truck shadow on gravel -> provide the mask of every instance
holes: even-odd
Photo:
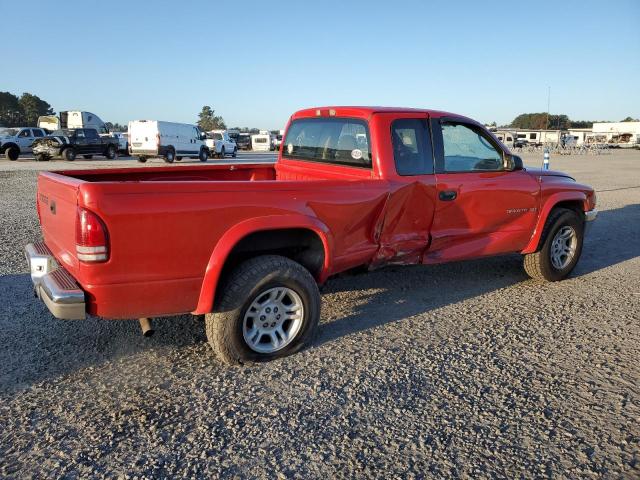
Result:
[[[330,280],[322,291],[325,311],[330,310],[332,301],[342,301],[341,292],[358,291],[357,298],[347,315],[337,318],[325,317],[316,344],[321,345],[345,336],[364,331],[453,304],[529,280],[523,269],[521,255],[508,255],[477,260],[429,266],[415,266],[391,267],[364,275],[345,274]],[[586,275],[640,256],[640,205],[634,204],[617,209],[602,211],[586,238],[581,258],[570,277]]]
[[[127,357],[135,364],[135,357],[151,350],[170,363],[179,355],[202,357],[210,355],[201,318],[186,315],[154,319],[155,335],[150,338],[142,337],[137,321],[109,321],[92,318],[82,321],[61,321],[52,317],[41,302],[33,298],[29,274],[0,275],[0,287],[4,301],[0,305],[0,395],[25,388],[42,381],[57,379],[85,368],[98,366]],[[330,280],[323,289],[323,317],[319,336],[315,343],[316,347],[341,338],[414,316],[426,314],[428,323],[439,322],[437,309],[529,281],[523,270],[520,254],[431,266],[406,266],[392,267],[365,274],[344,274]],[[640,205],[630,205],[623,208],[601,212],[586,241],[582,258],[571,277],[582,276],[640,256]],[[425,332],[429,333],[429,325],[425,325]],[[190,361],[210,359],[191,358]]]

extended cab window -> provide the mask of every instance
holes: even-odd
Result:
[[[289,127],[284,142],[283,157],[365,168],[371,168],[371,159],[369,133],[366,122],[361,120],[344,118],[311,118],[294,120]]]
[[[98,139],[99,137],[99,136],[96,130],[88,129],[86,130],[85,130],[87,138],[92,139]]]
[[[80,129],[77,129],[75,132],[75,137],[78,138],[85,138],[85,134],[84,130]]]
[[[424,121],[419,119],[401,119],[393,122],[391,128],[391,136],[393,147],[396,170],[399,175],[412,175],[433,174],[433,157],[431,143],[429,136],[429,132]]]
[[[503,170],[502,153],[488,138],[480,129],[474,126],[450,122],[442,122],[442,132],[444,152],[444,171],[449,172],[496,171]]]

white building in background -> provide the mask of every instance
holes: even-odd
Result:
[[[640,145],[640,122],[599,122],[593,124],[591,135],[586,139],[587,143],[607,143],[611,145],[616,145],[622,147],[631,147]]]

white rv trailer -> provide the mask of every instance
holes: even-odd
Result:
[[[251,143],[253,151],[271,151],[271,133],[267,130],[260,130],[260,133],[251,136]]]
[[[640,122],[599,122],[593,124],[592,131],[594,138],[605,136],[608,144],[625,148],[640,146]]]

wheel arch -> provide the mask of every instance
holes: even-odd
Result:
[[[545,224],[552,210],[556,208],[566,208],[582,215],[589,209],[587,195],[583,192],[559,192],[549,196],[540,209],[540,213],[532,236],[527,246],[523,249],[521,253],[525,254],[537,251]]]
[[[17,148],[20,153],[21,151],[19,145],[14,142],[8,142],[3,144],[2,144],[0,148],[0,153],[3,153],[10,148],[14,148],[13,147]]]
[[[302,215],[283,215],[252,218],[239,223],[227,230],[214,247],[206,268],[196,308],[192,314],[204,314],[212,311],[217,292],[217,287],[224,275],[236,264],[252,256],[277,253],[282,255],[287,246],[280,243],[282,236],[286,237],[296,232],[306,238],[311,239],[313,252],[306,254],[304,248],[301,257],[283,255],[294,259],[310,270],[312,274],[318,283],[323,283],[329,276],[332,259],[333,241],[330,231],[319,219]],[[263,248],[255,248],[247,251],[243,250],[244,246],[251,244],[257,245],[259,240],[272,240]],[[321,260],[313,258],[316,248],[322,248],[322,256]],[[315,264],[316,268],[308,268]]]

